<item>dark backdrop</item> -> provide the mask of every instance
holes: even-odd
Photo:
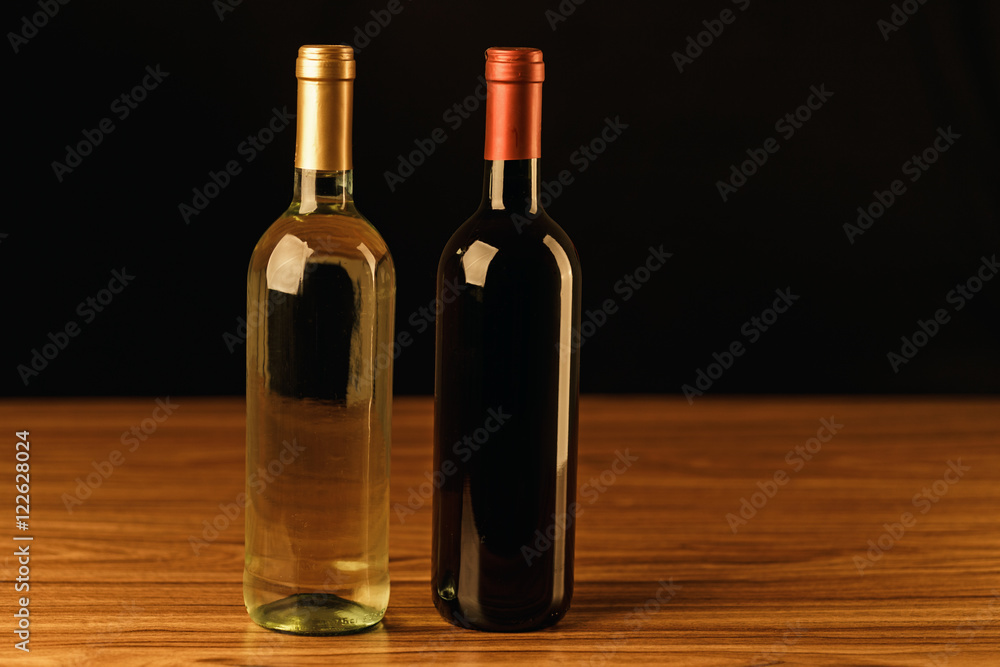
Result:
[[[397,331],[410,330],[415,340],[396,360],[397,393],[430,393],[433,386],[433,327],[421,333],[409,318],[432,299],[438,254],[452,232],[476,207],[480,197],[484,116],[481,105],[464,119],[451,109],[476,92],[486,46],[535,45],[546,53],[542,177],[551,182],[565,169],[573,179],[547,207],[576,242],[584,269],[584,308],[595,314],[610,299],[611,311],[584,328],[582,386],[589,392],[675,392],[699,379],[707,394],[746,392],[995,392],[1000,386],[1000,280],[991,281],[998,244],[998,46],[1000,10],[994,1],[766,2],[754,0],[643,3],[596,0],[491,3],[410,1],[238,3],[221,0],[172,4],[38,1],[6,4],[5,104],[6,214],[0,228],[0,268],[6,288],[2,392],[6,395],[126,394],[238,394],[244,390],[244,346],[239,339],[247,262],[257,238],[290,201],[294,127],[278,132],[261,151],[241,143],[268,126],[275,109],[295,111],[295,49],[304,43],[359,43],[354,135],[357,203],[390,244],[398,272]],[[448,138],[391,189],[386,176],[438,127]],[[198,214],[185,219],[180,211],[231,160],[240,168]],[[652,247],[673,254],[657,272],[642,270]],[[78,161],[66,152],[89,138],[94,145]],[[777,289],[787,293],[782,314],[771,312]],[[860,206],[873,214],[854,232]],[[120,98],[145,82],[131,105]]]

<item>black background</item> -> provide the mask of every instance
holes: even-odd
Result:
[[[887,38],[877,24],[894,12],[890,2],[763,2],[759,0],[645,3],[563,0],[564,20],[554,21],[559,1],[493,3],[401,1],[402,8],[357,55],[354,141],[356,202],[388,241],[398,277],[397,330],[414,332],[415,341],[396,361],[397,393],[430,393],[433,386],[433,328],[418,334],[407,319],[432,299],[439,250],[480,201],[484,108],[454,129],[443,115],[475,91],[488,45],[537,46],[546,53],[542,177],[549,182],[567,168],[575,179],[547,209],[576,242],[584,269],[584,308],[591,311],[613,298],[619,309],[583,343],[582,390],[592,392],[677,392],[736,339],[748,346],[706,393],[889,392],[995,392],[1000,386],[1000,281],[991,281],[959,311],[945,296],[998,250],[998,45],[1000,10],[995,2],[928,0]],[[250,163],[237,148],[267,124],[275,108],[295,111],[295,51],[305,43],[351,43],[387,2],[177,3],[77,2],[66,4],[14,52],[10,33],[24,31],[23,18],[40,11],[37,2],[7,3],[5,73],[6,214],[0,228],[0,269],[6,294],[1,393],[5,395],[132,395],[240,394],[244,386],[244,345],[227,343],[245,309],[246,265],[255,242],[291,198],[294,127],[284,130]],[[896,179],[904,180],[906,192],[852,245],[842,227]],[[243,170],[187,225],[177,208],[231,159]],[[781,148],[724,203],[716,184],[772,136]],[[951,319],[896,373],[886,357],[941,307]],[[740,331],[744,323],[770,306],[776,289],[789,288],[800,300],[753,344]],[[448,138],[393,192],[384,175],[438,127]],[[116,128],[60,182],[51,166],[106,117]],[[961,137],[914,183],[901,166],[949,127]],[[614,285],[661,245],[674,256],[626,301]],[[124,120],[112,110],[112,101],[141,82],[148,66],[170,73]],[[71,321],[81,329],[26,385],[18,369]],[[679,73],[673,57],[727,8],[736,18]],[[813,85],[833,94],[790,139],[775,130],[775,122],[807,101]],[[123,268],[136,278],[88,323],[76,310]],[[572,154],[599,136],[608,118],[628,126],[583,172]]]

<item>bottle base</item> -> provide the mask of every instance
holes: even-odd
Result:
[[[309,593],[289,596],[248,610],[251,619],[262,627],[284,633],[303,635],[338,635],[358,633],[374,628],[381,620],[385,611],[359,604],[331,594]]]
[[[444,620],[459,628],[481,632],[498,633],[518,633],[538,631],[556,625],[565,615],[569,608],[556,610],[541,618],[536,617],[520,619],[505,618],[501,615],[481,614],[474,618],[471,614],[467,616],[457,609],[447,606],[436,605],[439,613]]]

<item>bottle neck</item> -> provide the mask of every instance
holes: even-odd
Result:
[[[534,218],[542,212],[539,195],[539,161],[541,154],[541,98],[544,66],[541,60],[541,51],[529,48],[492,48],[487,50],[486,77],[487,85],[485,145],[484,149],[485,169],[482,208],[484,212],[501,210],[512,216],[516,214]]]
[[[483,196],[481,208],[487,211],[505,211],[509,214],[517,214],[534,217],[543,212],[539,197],[540,185],[540,167],[538,158],[513,160],[485,160]]]
[[[353,208],[352,117],[353,79],[311,79],[300,77],[298,81],[298,105],[294,183],[292,212],[301,215],[316,213],[325,214],[339,213]]]
[[[353,198],[353,170],[323,171],[295,168],[293,199],[291,210],[292,214],[305,215],[316,213],[330,214],[353,210],[354,205]]]

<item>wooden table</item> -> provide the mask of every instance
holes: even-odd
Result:
[[[0,664],[65,665],[325,665],[357,659],[358,663],[651,664],[706,665],[1000,665],[1000,398],[700,398],[691,406],[682,398],[585,398],[582,403],[576,590],[571,611],[556,627],[535,634],[499,635],[456,629],[439,619],[429,594],[430,503],[401,520],[391,518],[391,606],[382,624],[366,634],[332,638],[296,637],[265,631],[248,620],[241,597],[243,516],[227,516],[243,486],[244,408],[240,398],[5,400],[0,407],[7,444],[3,501],[10,511],[3,571]],[[404,504],[431,468],[431,400],[423,397],[395,400],[391,502]],[[30,529],[19,531],[14,523],[15,431],[30,430]],[[30,654],[14,648],[20,596],[30,597]],[[17,548],[30,544],[30,593],[16,593]]]

